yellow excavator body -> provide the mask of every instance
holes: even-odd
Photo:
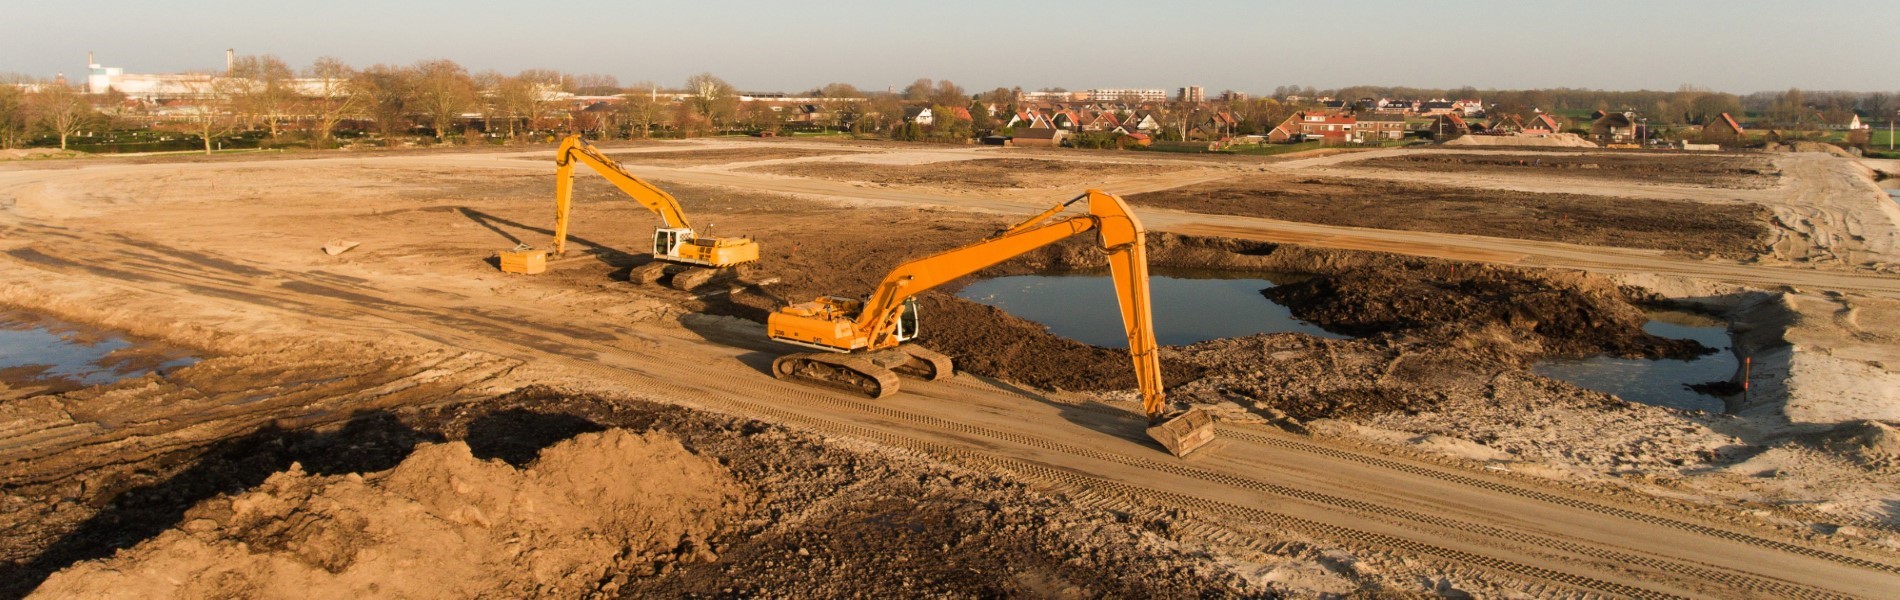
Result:
[[[1151,421],[1147,434],[1176,456],[1184,456],[1211,443],[1215,437],[1212,416],[1199,409],[1168,413],[1161,378],[1159,347],[1154,337],[1145,248],[1145,231],[1121,198],[1093,189],[983,241],[903,263],[887,275],[867,300],[826,296],[786,306],[768,315],[767,332],[769,339],[819,351],[786,355],[774,361],[773,372],[777,378],[857,390],[878,399],[896,392],[899,373],[932,380],[948,377],[954,369],[949,357],[907,342],[918,334],[920,319],[915,295],[1068,237],[1092,231],[1108,256],[1145,414]],[[1089,213],[1044,223],[1070,205],[1087,199]]]
[[[522,247],[500,253],[500,270],[512,273],[533,274],[545,271],[549,258],[558,258],[565,254],[572,202],[574,170],[577,163],[586,165],[636,201],[661,217],[663,225],[654,231],[653,259],[662,263],[721,269],[753,262],[759,260],[759,244],[750,238],[701,236],[691,226],[678,200],[670,194],[632,174],[577,135],[571,135],[564,139],[557,152],[555,231],[551,251]]]

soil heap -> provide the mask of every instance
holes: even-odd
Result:
[[[108,559],[79,563],[50,577],[32,597],[139,598],[478,597],[576,597],[594,591],[606,574],[661,563],[714,561],[706,541],[752,500],[718,461],[691,453],[672,435],[657,431],[638,435],[616,429],[581,435],[542,450],[540,457],[520,470],[503,461],[476,459],[464,441],[422,446],[392,470],[366,475],[312,476],[296,464],[248,493],[211,499],[187,512],[180,526]]]

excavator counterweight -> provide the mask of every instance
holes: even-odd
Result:
[[[1185,456],[1214,440],[1212,417],[1198,408],[1169,414],[1162,388],[1159,349],[1154,336],[1143,228],[1120,198],[1095,189],[982,241],[899,265],[885,277],[870,297],[864,300],[827,296],[783,307],[768,316],[768,336],[774,340],[819,351],[782,356],[774,362],[773,373],[777,378],[854,390],[878,399],[895,393],[901,374],[933,381],[950,375],[954,367],[949,357],[906,342],[918,335],[920,320],[916,294],[1075,235],[1093,231],[1108,256],[1138,382],[1143,411],[1151,422],[1147,433],[1175,456]],[[1072,204],[1087,199],[1089,213],[1046,222]]]
[[[576,163],[585,164],[636,201],[661,217],[663,225],[655,230],[652,254],[655,262],[635,270],[628,278],[635,283],[648,283],[672,274],[672,286],[681,289],[692,289],[716,278],[726,269],[759,260],[759,245],[751,238],[701,236],[692,228],[678,200],[668,193],[633,175],[575,134],[564,139],[557,152],[555,231],[551,251],[523,247],[500,253],[500,267],[505,272],[532,274],[543,272],[550,256],[557,258],[565,254],[572,201],[573,177]]]

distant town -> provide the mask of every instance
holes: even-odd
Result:
[[[183,73],[135,73],[87,57],[85,77],[12,78],[0,87],[0,148],[44,147],[101,152],[522,142],[574,131],[599,139],[678,138],[724,135],[846,135],[923,142],[1204,152],[1275,153],[1316,146],[1386,146],[1449,141],[1465,136],[1562,137],[1601,146],[1717,149],[1800,141],[1829,142],[1855,152],[1890,153],[1898,100],[1890,93],[1787,91],[1738,95],[1686,87],[1674,91],[1498,90],[1361,87],[1327,90],[1286,85],[1261,95],[1227,90],[1211,94],[1197,84],[1171,88],[1022,89],[968,90],[950,81],[925,79],[876,91],[837,82],[798,92],[747,91],[711,74],[698,74],[677,87],[644,82],[623,86],[615,77],[535,69],[518,73],[474,72],[448,59],[358,68],[326,57],[298,70],[274,56],[242,55],[229,50],[223,68]]]

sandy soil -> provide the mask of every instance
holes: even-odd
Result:
[[[521,241],[545,241],[547,175],[443,159],[131,165],[40,171],[0,170],[7,244],[0,246],[0,304],[193,349],[208,359],[178,372],[0,403],[0,465],[9,491],[0,529],[13,588],[119,550],[164,561],[156,540],[190,538],[188,510],[279,490],[344,490],[358,473],[362,500],[400,501],[379,487],[419,445],[463,441],[476,461],[456,465],[531,482],[540,449],[594,428],[667,433],[694,455],[714,457],[754,499],[707,548],[714,562],[637,557],[593,589],[614,595],[839,595],[861,579],[872,596],[995,585],[979,595],[1108,595],[1402,592],[1562,595],[1585,589],[1632,595],[1794,595],[1891,589],[1892,577],[1848,559],[1899,565],[1879,482],[1891,446],[1879,425],[1761,434],[1753,414],[1717,417],[1633,405],[1522,372],[1525,356],[1596,349],[1639,354],[1675,352],[1629,330],[1632,293],[1592,276],[1231,241],[1154,236],[1156,262],[1319,273],[1301,304],[1373,334],[1350,342],[1267,335],[1169,351],[1176,397],[1207,402],[1226,418],[1220,447],[1188,462],[1169,460],[1142,437],[1125,390],[1062,394],[1060,375],[1127,360],[989,314],[958,318],[955,299],[937,297],[929,324],[971,334],[929,341],[970,356],[1012,356],[938,384],[906,382],[906,393],[880,404],[777,382],[761,370],[781,348],[764,342],[753,318],[770,302],[819,293],[862,293],[878,266],[981,236],[1011,219],[988,212],[816,202],[747,189],[666,183],[722,234],[757,235],[770,255],[754,276],[781,280],[753,291],[685,293],[615,279],[643,260],[653,218],[595,182],[583,183],[575,253],[538,278],[503,276],[479,259]],[[1065,245],[1001,269],[1087,267],[1091,251]],[[334,258],[315,248],[340,235],[364,244]],[[270,490],[258,487],[295,461],[304,469]],[[208,530],[214,541],[245,530],[227,523]],[[1882,329],[1851,319],[1840,335]],[[538,383],[561,390],[508,395]],[[1005,582],[981,573],[1030,572]],[[1675,297],[1718,294],[1685,286]],[[1767,479],[1756,466],[1786,464]]]
[[[1625,199],[1558,193],[1518,193],[1430,184],[1257,173],[1194,186],[1126,196],[1135,205],[1201,213],[1237,215],[1367,228],[1413,230],[1554,241],[1602,246],[1667,250],[1695,255],[1752,258],[1766,251],[1771,238],[1769,210],[1745,205],[1710,206],[1691,202]]]
[[[1776,185],[1779,173],[1774,172],[1765,156],[1607,155],[1582,156],[1529,154],[1525,155],[1468,155],[1431,153],[1382,158],[1352,163],[1357,166],[1410,171],[1440,172],[1449,171],[1480,173],[1541,173],[1565,177],[1596,178],[1692,185],[1723,188],[1763,189]]]
[[[835,180],[911,186],[949,186],[978,189],[991,188],[1040,188],[1075,185],[1077,176],[1120,176],[1145,175],[1165,172],[1165,167],[1143,164],[1118,164],[1112,166],[1079,162],[1018,158],[996,158],[915,165],[875,165],[841,161],[811,162],[755,168],[761,172]]]
[[[132,492],[41,561],[97,554],[116,526],[165,530],[123,552],[74,565],[48,580],[33,597],[308,597],[313,589],[346,596],[508,595],[512,596],[799,595],[898,594],[1128,596],[1174,597],[1249,594],[1248,583],[1182,551],[1161,535],[1040,496],[1003,480],[850,450],[778,427],[675,408],[535,388],[506,397],[428,409],[359,416],[344,426],[308,434],[269,432],[213,447],[167,480]],[[235,490],[193,504],[211,486]]]
[[[629,168],[638,168],[642,166],[673,166],[714,165],[767,160],[792,159],[849,154],[847,150],[826,150],[798,147],[741,147],[737,148],[712,148],[701,150],[652,150],[609,152],[610,156]]]

